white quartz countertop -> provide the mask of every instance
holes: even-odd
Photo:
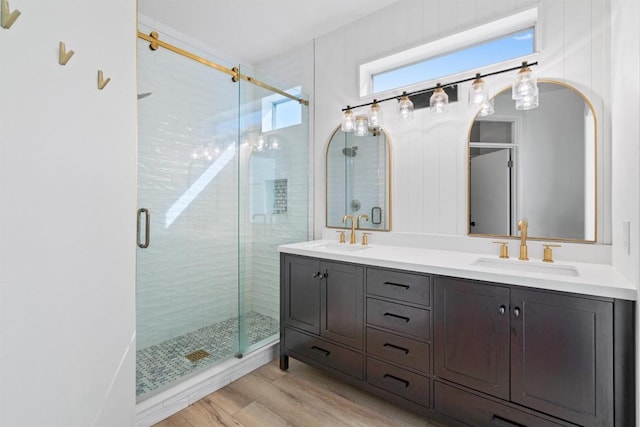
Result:
[[[327,240],[314,241],[288,244],[279,246],[279,251],[285,253],[367,265],[470,279],[597,296],[630,300],[637,300],[637,289],[615,270],[611,265],[568,262],[543,263],[540,259],[532,259],[522,262],[515,257],[508,259],[501,259],[497,256],[457,251],[452,251],[374,244],[366,246],[345,244]]]

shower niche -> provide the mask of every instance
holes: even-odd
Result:
[[[352,215],[356,218],[360,215],[366,215],[368,219],[362,218],[360,228],[366,230],[391,231],[391,150],[388,135],[384,130],[377,130],[365,136],[357,136],[353,133],[345,133],[338,127],[333,133],[327,146],[326,159],[326,225],[330,228],[343,228],[342,219],[344,215]]]

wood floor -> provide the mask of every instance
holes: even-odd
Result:
[[[386,402],[379,398],[338,381],[318,370],[290,358],[289,371],[280,371],[277,359],[246,376],[211,394],[156,425],[156,427],[198,427],[221,426],[248,427],[326,427],[348,426],[369,427],[383,426],[422,427],[445,427],[434,422]]]

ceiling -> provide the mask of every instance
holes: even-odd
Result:
[[[279,56],[292,49],[399,1],[395,0],[205,0],[138,0],[139,13],[171,27],[239,60],[246,65],[256,65],[268,59]]]

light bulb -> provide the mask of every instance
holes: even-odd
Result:
[[[439,83],[438,83],[436,88],[433,93],[430,99],[430,109],[433,114],[439,114],[448,112],[448,96],[442,88]]]
[[[355,135],[358,136],[366,136],[368,133],[368,126],[367,117],[365,116],[357,116],[355,122]]]
[[[512,99],[517,100],[524,97],[533,97],[537,92],[537,79],[534,77],[532,75],[531,69],[528,67],[526,62],[523,62],[523,65],[521,69],[518,73],[515,81],[512,87]]]
[[[382,111],[379,105],[375,99],[368,114],[368,126],[375,129],[382,127]]]
[[[536,85],[534,92],[525,96],[523,96],[516,100],[516,110],[529,110],[538,107],[539,103],[539,93]]]
[[[413,103],[410,99],[406,94],[406,92],[404,92],[402,97],[399,100],[399,115],[402,120],[409,120],[413,119],[414,115],[414,107]]]
[[[493,98],[491,99],[487,99],[482,105],[480,110],[478,114],[480,116],[489,116],[495,113],[494,103],[494,99]]]
[[[468,95],[468,102],[469,106],[481,105],[488,99],[488,95],[484,80],[480,78],[480,74],[476,74],[476,78],[473,82],[469,90]]]
[[[349,106],[347,106],[347,110],[344,112],[341,126],[341,130],[348,133],[353,132],[355,129],[355,123],[354,116],[352,110],[349,109]]]

